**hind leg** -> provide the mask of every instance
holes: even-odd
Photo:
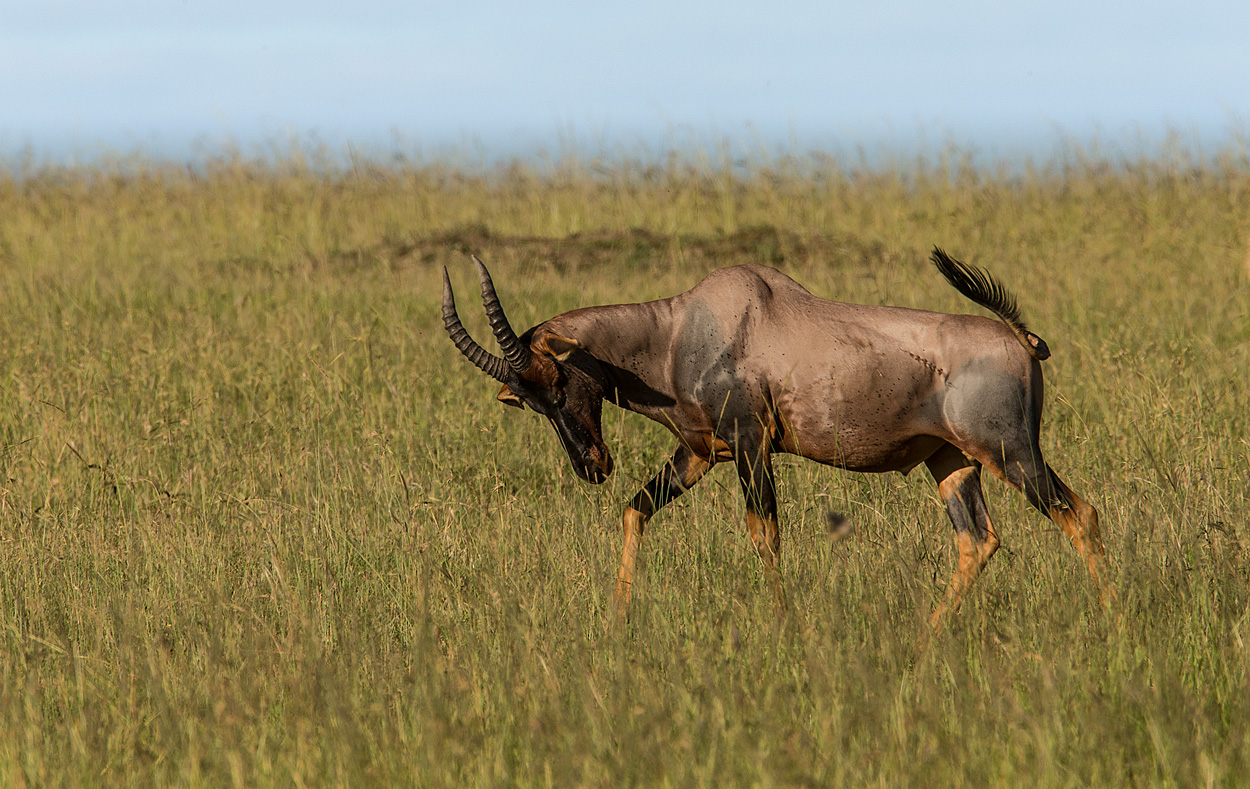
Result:
[[[1085,562],[1098,591],[1100,601],[1105,605],[1110,604],[1118,597],[1107,576],[1106,553],[1099,529],[1099,518],[1097,510],[1068,487],[1041,458],[1040,451],[1035,449],[1027,458],[1005,458],[1002,467],[992,469],[1011,485],[1021,490],[1032,505],[1061,527]]]
[[[1117,598],[1114,587],[1107,577],[1106,552],[1100,533],[1098,512],[1094,507],[1082,499],[1065,484],[1050,467],[1045,466],[1054,494],[1050,500],[1042,498],[1034,504],[1062,528],[1085,561],[1089,572],[1095,583],[1101,603],[1108,605]]]
[[[931,615],[930,624],[934,632],[940,631],[947,616],[957,610],[966,591],[970,588],[998,547],[999,540],[986,508],[980,482],[980,463],[970,460],[949,443],[927,460],[926,464],[935,480],[955,531],[955,539],[958,552],[957,566],[944,598]]]

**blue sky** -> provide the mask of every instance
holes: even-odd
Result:
[[[470,145],[491,156],[559,149],[568,144],[626,150],[729,141],[774,149],[935,148],[948,142],[991,153],[1040,150],[1062,138],[1134,145],[1173,130],[1188,138],[1212,141],[1244,128],[1250,91],[1250,3],[1069,2],[844,2],[840,3],[642,2],[627,4],[476,2],[161,0],[3,0],[0,4],[0,154],[25,148],[48,158],[140,149],[180,158],[231,141],[246,149],[291,139],[316,139],[369,152],[430,152]]]

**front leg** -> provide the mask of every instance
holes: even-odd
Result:
[[[660,509],[697,483],[711,466],[710,461],[698,456],[682,443],[656,475],[640,490],[626,507],[623,515],[624,542],[622,556],[616,584],[616,599],[618,614],[622,619],[626,618],[631,597],[633,578],[640,543],[647,521]]]
[[[765,573],[774,587],[778,616],[783,615],[787,608],[787,600],[779,570],[780,540],[775,483],[769,450],[762,447],[756,451],[743,451],[735,458],[746,504],[746,521],[750,537],[764,565]]]

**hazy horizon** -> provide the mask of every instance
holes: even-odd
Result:
[[[749,3],[643,3],[627,8],[587,8],[564,2],[520,8],[494,0],[477,4],[375,0],[345,6],[324,0],[170,5],[156,0],[120,0],[106,8],[76,0],[14,0],[0,12],[0,156],[62,163],[138,153],[159,159],[194,160],[232,149],[251,155],[298,143],[385,160],[389,156],[434,159],[450,154],[487,161],[573,152],[643,158],[673,150],[731,150],[775,154],[821,151],[848,158],[933,154],[953,145],[983,159],[1048,158],[1074,143],[1141,153],[1170,138],[1198,150],[1245,138],[1245,85],[1250,83],[1250,6],[1221,2],[1121,6],[1096,2],[998,4],[964,0],[939,7],[913,0],[887,5],[802,3],[768,8]]]

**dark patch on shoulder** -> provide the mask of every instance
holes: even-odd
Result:
[[[726,336],[725,328],[717,316],[706,303],[695,301],[689,305],[674,344],[674,373],[676,389],[689,395],[692,400],[707,411],[714,420],[729,423],[749,416],[752,412],[747,383],[733,345],[734,338]]]

